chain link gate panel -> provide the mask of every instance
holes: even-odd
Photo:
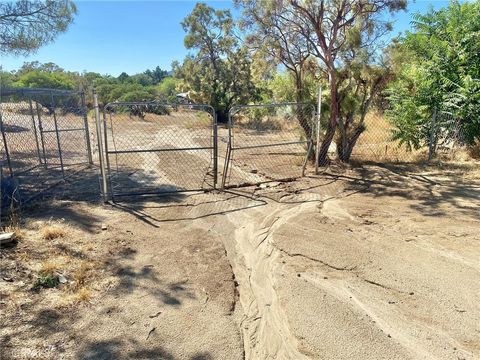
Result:
[[[2,151],[5,155],[4,176],[10,177],[16,190],[15,201],[24,202],[38,195],[51,188],[71,175],[92,164],[92,155],[84,94],[75,91],[51,89],[29,89],[2,89],[1,96],[0,121],[2,137]]]
[[[168,104],[152,101],[141,102],[121,102],[107,104],[104,108],[104,130],[105,154],[110,196],[114,199],[115,196],[158,194],[186,191],[210,190],[216,187],[217,166],[216,145],[214,138],[216,134],[215,110],[208,105]]]
[[[312,155],[313,142],[312,137],[315,131],[315,110],[312,105],[299,103],[283,103],[277,104],[244,105],[232,107],[229,112],[228,135],[228,141],[222,179],[222,188],[235,187],[259,184],[276,180],[286,180],[298,178],[303,175],[308,157]]]

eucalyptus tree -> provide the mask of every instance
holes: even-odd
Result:
[[[308,89],[304,82],[308,73],[313,73],[316,67],[315,61],[312,61],[307,41],[290,24],[288,16],[285,16],[284,9],[280,2],[261,0],[237,0],[236,5],[241,7],[242,11],[241,28],[247,32],[246,41],[247,46],[265,59],[269,63],[277,64],[282,66],[292,75],[294,82],[294,95],[296,102],[300,103],[305,102],[308,98]],[[302,119],[298,119],[303,127],[308,138],[311,134],[311,127],[308,121]],[[306,114],[300,109],[298,116],[302,117]]]
[[[328,84],[329,92],[329,116],[324,137],[321,145],[319,162],[323,165],[328,162],[328,150],[339,126],[341,141],[337,142],[338,155],[342,161],[348,161],[352,150],[358,138],[365,128],[364,119],[373,98],[383,87],[390,72],[383,70],[382,63],[377,59],[379,45],[383,37],[392,27],[386,16],[387,12],[393,13],[406,7],[406,0],[312,0],[308,1],[290,0],[283,1],[239,0],[244,9],[245,22],[256,31],[257,42],[263,41],[271,49],[270,53],[282,62],[288,68],[299,69],[310,56],[316,59],[322,76]]]

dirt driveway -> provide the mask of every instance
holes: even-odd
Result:
[[[15,247],[2,250],[1,311],[1,334],[2,358],[9,359],[332,359],[480,359],[480,183],[460,181],[456,174],[399,172],[373,166],[366,166],[355,170],[332,171],[289,183],[271,183],[258,188],[222,193],[206,193],[121,203],[113,206],[58,202],[27,214],[23,229],[23,237]],[[56,271],[66,277],[67,283],[35,292],[30,289],[38,275],[39,261],[57,260]],[[72,268],[81,262],[90,264],[81,287],[90,294],[65,301],[75,290],[69,285],[76,277]],[[65,236],[47,241],[41,237],[41,228],[52,223],[65,228]]]

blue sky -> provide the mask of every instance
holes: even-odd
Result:
[[[2,57],[1,62],[3,69],[9,71],[19,68],[26,61],[53,62],[67,70],[74,71],[92,71],[117,76],[123,71],[132,74],[159,66],[169,71],[172,60],[182,60],[187,53],[183,44],[184,32],[180,24],[183,18],[189,14],[196,2],[190,1],[76,1],[78,13],[74,23],[65,34],[60,35],[55,42],[42,48],[35,54],[28,57]],[[448,5],[448,1],[417,1],[409,5],[408,13],[396,14],[394,34],[410,28],[411,12],[426,12],[430,6],[438,8]],[[239,15],[231,1],[206,1],[213,8],[230,8],[235,15]]]

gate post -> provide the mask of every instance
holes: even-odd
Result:
[[[43,132],[43,126],[41,118],[41,112],[38,101],[36,101],[36,108],[37,116],[39,124],[40,139],[42,147],[43,157],[43,163],[45,168],[47,168],[47,159],[45,145],[44,137]]]
[[[87,109],[85,101],[85,94],[82,90],[80,97],[81,95],[81,104],[83,116],[85,133],[86,145],[88,163],[91,165],[93,164],[92,153],[90,139],[90,135],[89,131]]]
[[[56,116],[56,109],[53,91],[51,91],[51,97],[52,103],[54,124],[57,142],[60,163],[62,175],[63,179],[65,179],[63,160],[61,148],[60,135],[58,124]]]
[[[108,193],[105,166],[104,150],[101,130],[99,110],[97,94],[95,89],[93,89],[93,96],[94,104],[95,118],[97,138],[99,153],[99,157],[100,171],[102,179],[102,183],[101,189],[102,195],[104,202],[108,202]]]
[[[232,141],[232,110],[236,108],[234,107],[233,107],[229,109],[228,114],[228,136],[227,149],[223,171],[222,178],[221,190],[223,191],[225,188],[226,183],[227,179],[229,166],[230,164]]]
[[[214,174],[213,183],[213,188],[215,189],[217,188],[218,174],[218,135],[217,118],[215,110],[213,113],[213,123],[214,121],[213,128],[213,170]]]
[[[8,148],[7,141],[3,124],[2,113],[0,110],[0,132],[1,132],[4,145],[5,153],[7,159],[7,163],[9,170],[10,173],[10,177],[13,177],[13,172],[11,163],[10,156]]]
[[[320,137],[321,115],[321,109],[322,93],[322,89],[320,84],[319,89],[318,95],[317,114],[316,138],[315,157],[315,174],[318,175],[319,164],[320,144]]]
[[[39,160],[39,164],[42,164],[42,160],[41,158],[39,142],[37,132],[36,126],[34,113],[32,103],[32,99],[30,95],[29,100],[29,107],[32,119],[32,124],[35,138],[37,150],[37,152]]]

